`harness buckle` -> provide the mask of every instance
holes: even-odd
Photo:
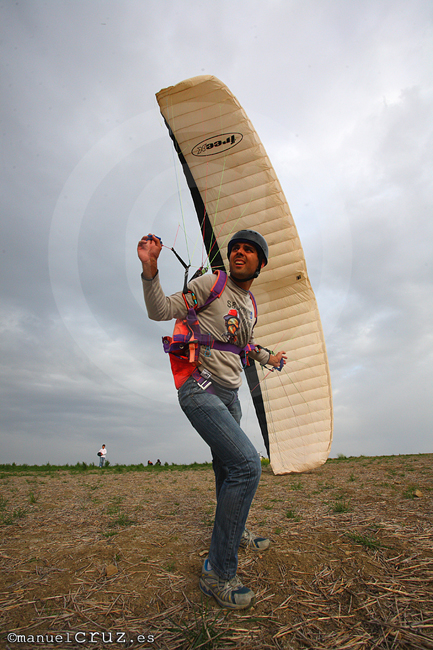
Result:
[[[200,371],[196,371],[194,374],[194,378],[195,378],[198,385],[202,390],[207,390],[212,384],[211,378],[212,376],[211,374],[208,370],[204,369]],[[199,377],[196,376],[199,375]]]

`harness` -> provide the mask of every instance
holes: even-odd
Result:
[[[211,289],[209,296],[203,305],[198,306],[194,292],[184,286],[182,294],[187,310],[186,318],[176,320],[172,337],[166,336],[162,338],[164,352],[169,354],[172,371],[176,388],[179,389],[188,378],[194,373],[195,379],[200,374],[197,368],[200,363],[199,359],[201,348],[205,347],[204,356],[210,356],[212,350],[227,351],[239,355],[243,366],[248,365],[248,352],[253,351],[257,348],[249,344],[242,348],[228,342],[216,340],[209,334],[201,332],[197,314],[208,306],[223,293],[227,283],[227,274],[222,271],[216,271],[216,279]],[[257,306],[253,294],[249,292],[253,305],[255,317],[257,320]],[[191,294],[194,305],[190,307],[186,297],[187,293]],[[208,381],[202,388],[209,390]]]

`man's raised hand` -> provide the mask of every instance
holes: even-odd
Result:
[[[152,234],[148,234],[139,241],[137,249],[138,256],[143,265],[143,277],[148,280],[150,280],[154,278],[157,272],[157,260],[160,254],[162,247],[162,243],[160,238]]]

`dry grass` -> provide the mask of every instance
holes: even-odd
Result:
[[[0,589],[0,647],[5,648],[159,648],[167,650],[201,648],[352,650],[371,649],[433,649],[433,614],[432,467],[433,455],[335,460],[308,474],[276,477],[266,468],[250,515],[249,528],[271,536],[272,548],[263,554],[240,550],[238,575],[258,594],[255,607],[245,612],[225,612],[198,591],[198,575],[209,544],[215,500],[212,470],[118,473],[94,470],[75,475],[66,471],[41,475],[3,475],[0,481],[0,565],[2,570]],[[26,634],[27,643],[13,643],[7,640],[7,633]],[[124,633],[129,643],[117,643],[119,633]]]

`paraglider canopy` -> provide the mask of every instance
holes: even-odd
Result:
[[[273,348],[286,351],[287,361],[283,371],[260,375],[254,361],[245,370],[265,444],[275,473],[302,472],[319,466],[326,461],[331,448],[333,417],[331,385],[325,342],[316,299],[308,277],[304,255],[295,224],[280,184],[260,139],[238,101],[224,84],[213,76],[201,76],[189,79],[157,93],[157,100],[182,165],[196,210],[202,236],[212,268],[228,271],[228,259],[234,239],[241,233],[256,233],[255,245],[261,248],[266,265],[254,283],[254,294],[258,307],[259,318],[255,328],[255,339]]]

